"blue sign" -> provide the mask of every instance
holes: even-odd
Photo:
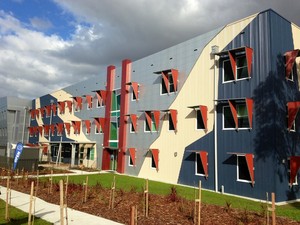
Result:
[[[15,151],[14,162],[14,163],[13,167],[14,171],[17,165],[17,163],[20,157],[23,150],[23,145],[20,141],[19,143],[17,143]]]

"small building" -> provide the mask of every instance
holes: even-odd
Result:
[[[299,84],[300,28],[272,10],[266,10],[196,37],[192,39],[133,62],[127,59],[123,60],[121,67],[110,66],[96,78],[83,81],[33,100],[30,113],[29,142],[44,147],[45,160],[58,161],[106,170],[115,170],[120,173],[166,182],[183,184],[193,186],[201,179],[203,188],[256,199],[265,199],[265,192],[275,192],[277,202],[299,199],[300,135],[300,120],[298,113],[300,105]]]
[[[29,115],[29,110],[32,104],[31,100],[16,97],[9,96],[0,98],[0,159],[1,167],[11,168],[11,161],[14,156],[14,149],[11,147],[18,142],[23,142],[21,143],[27,142],[29,137],[28,134],[29,118],[28,113]]]

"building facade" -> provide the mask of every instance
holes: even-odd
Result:
[[[29,110],[32,104],[32,101],[15,97],[9,96],[0,98],[0,151],[1,163],[3,167],[7,167],[10,162],[9,158],[14,158],[14,151],[13,147],[18,141],[23,143],[28,141],[28,132],[27,128],[29,125],[29,120],[28,113],[29,115]]]
[[[81,165],[115,171],[139,177],[172,183],[178,183],[193,186],[201,179],[203,188],[258,199],[265,199],[265,192],[275,192],[277,202],[300,199],[298,182],[300,162],[300,150],[298,145],[300,134],[300,122],[297,114],[300,106],[300,101],[298,77],[299,71],[300,28],[271,10],[266,10],[212,31],[134,62],[127,59],[122,61],[122,67],[108,66],[106,72],[95,79],[86,80],[33,100],[30,113],[29,142],[43,147],[44,160],[61,161],[73,165]]]

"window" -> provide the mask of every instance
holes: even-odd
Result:
[[[291,179],[291,171],[290,167],[291,168],[290,164],[290,160],[288,160],[288,166],[289,170],[288,171],[289,180],[292,180],[294,182],[290,185],[298,185],[298,174],[296,174],[294,178]]]
[[[97,108],[104,107],[105,106],[104,102],[102,98],[98,99],[100,98],[97,98]]]
[[[205,125],[203,120],[202,115],[200,110],[196,110],[196,128],[197,130],[204,129],[205,129]]]
[[[94,150],[96,149],[92,148],[87,148],[87,157],[86,155],[87,160],[94,160]]]
[[[237,155],[237,179],[238,181],[247,182],[251,183],[251,178],[247,164],[246,157],[244,156]]]
[[[242,48],[233,49],[228,51],[228,50],[222,52],[217,54],[221,57],[221,62],[223,62],[223,83],[235,81],[239,80],[248,79],[250,78],[252,62],[252,56],[253,52],[252,48],[246,47],[240,47]]]
[[[152,153],[151,162],[151,167],[152,169],[156,169],[156,165],[155,160],[153,155]]]
[[[145,112],[146,119],[145,120],[145,126],[144,124],[145,130],[143,131],[148,132],[153,131],[157,131],[157,127],[155,122],[155,118],[153,112]],[[148,115],[150,119],[148,120],[147,121]],[[150,127],[151,125],[151,129]]]
[[[196,175],[205,176],[205,173],[203,165],[200,157],[200,153],[195,153],[196,158],[195,161],[195,169]]]
[[[288,160],[288,165],[289,171],[288,169],[289,177],[289,184],[290,186],[299,184],[298,183],[298,179],[300,166],[300,156],[290,156],[290,158]]]
[[[102,129],[100,125],[98,127],[96,124],[95,129],[95,134],[99,134],[103,133]]]
[[[163,73],[161,80],[162,78],[161,85],[161,94],[164,94],[176,92],[175,91],[173,78],[171,72],[169,72],[164,74]]]
[[[284,54],[285,58],[285,75],[287,80],[289,80],[293,81],[293,76],[297,74],[297,68],[296,63],[297,65],[296,58],[300,56],[300,52],[299,49],[294,49],[296,50],[289,51]]]
[[[175,129],[175,125],[172,119],[172,117],[170,113],[168,115],[169,126],[169,130],[172,131],[176,130]]]
[[[130,133],[135,133],[136,132],[133,124],[134,123],[130,123]]]
[[[132,166],[134,165],[133,162],[131,155],[129,155],[129,161],[128,162],[129,164],[127,165]]]
[[[246,103],[236,103],[235,105],[236,113],[237,125],[234,118],[234,114],[232,112],[232,108],[231,110],[230,106],[223,106],[223,129],[233,129],[237,128],[241,129],[246,128],[250,128],[250,123],[249,119],[247,106]]]

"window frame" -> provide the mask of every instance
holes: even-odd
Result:
[[[204,130],[206,129],[205,127],[205,123],[204,125],[202,114],[200,109],[195,109],[196,113],[196,121],[195,128],[198,132],[200,130]],[[200,124],[200,122],[203,128],[198,128],[198,125]]]
[[[163,80],[163,75],[161,75],[160,91],[160,95],[168,95],[176,92],[175,90],[173,77],[172,76],[172,72],[170,71],[168,71],[167,75],[166,75],[169,82],[168,81],[169,92],[167,91],[167,87],[165,85],[164,78]],[[173,82],[170,82],[171,81]]]
[[[151,159],[150,164],[150,168],[154,170],[157,170],[156,163],[155,165],[155,160],[153,155],[151,152]]]
[[[251,176],[249,170],[247,166],[247,163],[246,156],[242,154],[238,154],[236,155],[237,163],[236,161],[237,167],[237,177],[236,181],[239,182],[248,183],[252,183],[251,178]],[[239,158],[242,157],[245,159],[245,164],[242,165],[243,166],[247,167],[242,169],[245,170],[246,170],[248,174],[249,178],[249,180],[241,178],[240,177],[240,169],[239,169],[241,165],[240,164],[239,163]]]
[[[205,173],[204,167],[202,161],[201,162],[201,157],[199,152],[195,152],[195,175],[197,176],[201,176],[205,177],[206,176]],[[199,174],[198,171],[198,164],[202,165],[201,166],[201,170],[202,170]],[[198,162],[199,160],[199,164]],[[201,173],[202,172],[204,173]]]
[[[222,130],[235,130],[237,129],[233,126],[234,127],[225,127],[225,116],[224,111],[225,107],[227,109],[228,107],[231,117],[232,115],[231,110],[229,105],[225,105],[223,106],[222,107]],[[242,127],[238,126],[238,130],[246,130],[251,129],[249,122],[249,115],[246,102],[242,102],[240,103],[236,103],[236,107],[238,112],[238,106],[239,108],[242,104],[246,109],[248,121],[248,126],[246,127]],[[238,113],[237,117],[238,115],[238,125],[239,123],[239,119],[242,118],[247,117],[245,116],[240,116]]]
[[[152,111],[151,114],[151,130],[150,127],[148,125],[147,120],[145,115],[144,126],[144,132],[146,133],[157,132],[157,130],[154,117],[154,113]],[[147,126],[149,129],[150,130],[147,130]]]
[[[131,156],[129,153],[128,164],[129,167],[134,167],[133,161]]]

